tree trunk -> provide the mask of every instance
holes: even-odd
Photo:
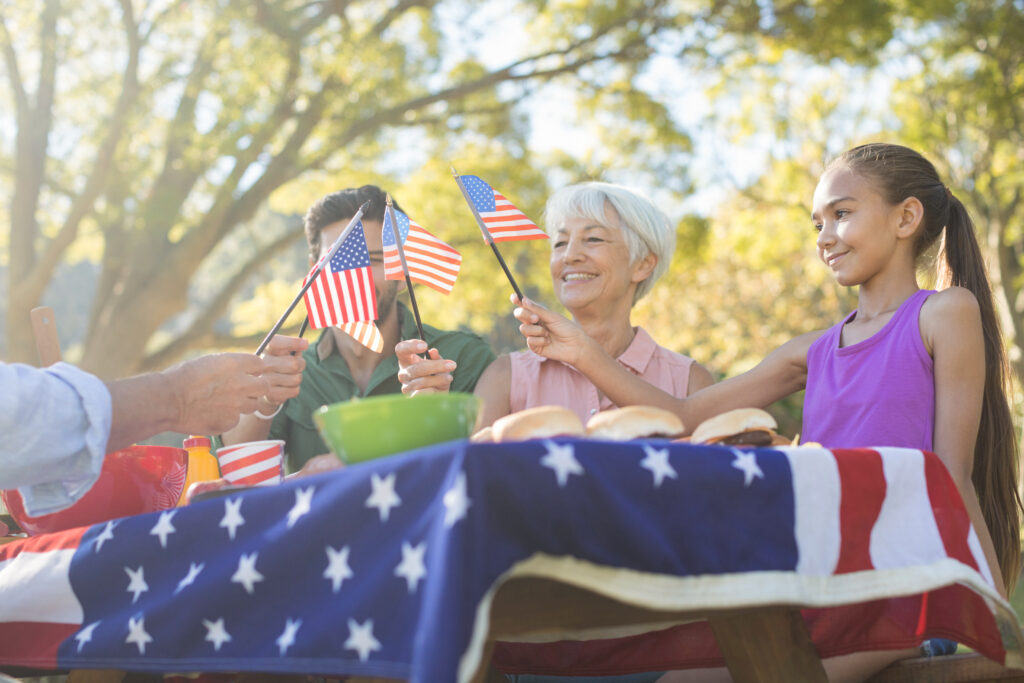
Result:
[[[147,343],[164,322],[186,308],[188,283],[195,269],[184,272],[172,266],[173,259],[165,257],[160,265],[136,260],[122,272],[111,290],[112,294],[99,305],[95,324],[88,337],[80,364],[85,369],[107,380],[138,373],[146,354]],[[163,255],[172,250],[165,246]],[[149,253],[162,253],[159,249]],[[143,250],[131,250],[137,254]]]

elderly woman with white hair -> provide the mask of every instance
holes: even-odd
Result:
[[[619,365],[657,389],[680,399],[714,383],[709,371],[689,357],[658,345],[645,330],[631,323],[631,310],[668,268],[675,246],[675,233],[667,217],[651,201],[635,191],[619,185],[589,181],[563,188],[549,198],[544,216],[552,246],[550,266],[555,295],[572,316],[574,324],[527,300],[516,310],[531,349],[498,357],[481,375],[474,392],[484,400],[478,426],[487,426],[508,413],[541,405],[560,405],[575,411],[583,422],[599,411],[618,407],[594,385],[586,369],[576,362],[597,355],[616,360]],[[410,340],[398,344],[399,378],[407,395],[447,390],[451,380],[452,364],[433,353],[427,359],[417,355],[428,351],[422,341]],[[559,324],[572,326],[574,336],[586,338],[591,348],[578,344],[570,345],[581,355],[561,357],[549,353],[545,335],[558,333]],[[547,321],[542,335],[538,334],[540,315]]]

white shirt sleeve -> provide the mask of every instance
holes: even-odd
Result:
[[[35,517],[68,507],[84,495],[98,478],[104,458],[111,425],[112,405],[109,389],[96,377],[64,362],[41,370],[27,365],[0,363],[0,455],[0,488],[19,488],[27,512]]]

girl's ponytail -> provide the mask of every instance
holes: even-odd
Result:
[[[971,290],[979,303],[985,348],[986,374],[980,425],[976,443],[972,479],[1000,563],[1004,581],[1008,592],[1012,590],[1020,571],[1021,546],[1020,542],[1021,502],[1017,485],[1019,473],[1019,448],[1006,395],[1010,374],[991,292],[973,222],[965,206],[947,189],[948,211],[937,287],[959,286]]]
[[[1011,591],[1020,572],[1021,556],[1020,530],[1022,505],[1018,489],[1019,447],[1007,399],[1009,370],[991,292],[973,222],[965,207],[940,180],[934,166],[916,151],[898,145],[875,143],[852,148],[832,163],[845,165],[855,172],[874,181],[877,189],[890,204],[895,205],[910,197],[917,197],[924,209],[920,237],[915,243],[916,256],[923,254],[940,236],[944,238],[937,287],[959,286],[971,291],[979,303],[984,337],[986,372],[980,426],[975,446],[972,479],[993,543],[1007,590]]]

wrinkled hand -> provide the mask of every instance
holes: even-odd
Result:
[[[305,363],[301,353],[308,347],[309,341],[296,337],[275,335],[265,349],[263,356],[266,366],[262,375],[268,382],[270,387],[260,403],[259,411],[265,415],[271,414],[285,401],[298,395]]]
[[[521,324],[518,329],[526,339],[528,347],[537,354],[549,359],[561,361],[576,367],[588,344],[593,341],[578,324],[527,298],[520,300],[513,294],[511,298],[512,303],[517,305],[513,315]]]
[[[177,417],[174,422],[174,431],[195,434],[219,434],[235,426],[241,414],[251,413],[258,407],[260,398],[269,392],[270,384],[262,375],[268,365],[264,360],[251,354],[241,353],[223,353],[204,356],[179,364],[161,373],[169,384],[169,389],[177,407]]]
[[[411,397],[419,394],[442,393],[448,391],[453,380],[452,372],[456,369],[456,362],[441,358],[437,349],[428,349],[425,341],[414,339],[399,342],[395,348],[399,366],[398,378],[402,385],[402,393]],[[427,353],[427,358],[418,354]]]

